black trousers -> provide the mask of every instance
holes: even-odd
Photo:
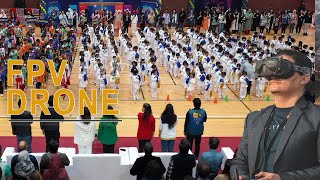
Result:
[[[259,29],[260,29],[260,33],[263,33],[265,28],[265,26],[260,26]]]
[[[252,81],[248,81],[249,83],[248,84],[247,91],[247,95],[250,95],[251,85],[252,87]]]
[[[274,26],[274,34],[278,34],[279,27],[278,26]]]
[[[103,153],[113,153],[116,151],[114,150],[115,144],[111,145],[109,145],[103,144]]]
[[[53,140],[57,141],[59,143],[60,136],[60,132],[58,131],[45,131],[46,145],[46,152],[49,152],[49,146],[48,146],[50,141]]]
[[[4,94],[4,88],[3,81],[0,81],[0,94]]]
[[[282,28],[281,33],[285,34],[286,29],[288,25],[289,24],[282,24]]]
[[[129,25],[130,24],[124,24],[123,28],[124,32],[124,33],[128,33]]]
[[[150,140],[138,140],[139,145],[138,152],[140,153],[144,152],[144,147],[146,143],[152,141]]]
[[[188,139],[191,145],[191,152],[193,148],[193,142],[195,139],[195,151],[193,151],[195,156],[196,156],[197,160],[200,152],[201,136],[202,135],[195,135],[197,136],[193,135],[187,135],[187,139]]]
[[[300,34],[302,26],[302,24],[297,24],[296,29],[296,33],[299,34]]]

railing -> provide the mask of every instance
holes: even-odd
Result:
[[[244,119],[247,117],[245,116],[208,116],[207,119]],[[118,119],[137,119],[137,116],[117,116]],[[78,117],[76,116],[68,116],[70,117],[65,116],[66,119],[63,120],[74,120]],[[11,119],[11,116],[0,116],[0,119]],[[92,116],[96,119],[97,119],[101,118],[101,116]],[[178,116],[179,119],[183,119],[186,117],[184,116]],[[34,116],[33,115],[34,119],[39,119],[40,116]],[[158,119],[161,117],[159,116],[153,116],[157,119]]]

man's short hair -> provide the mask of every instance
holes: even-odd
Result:
[[[51,153],[57,153],[58,152],[59,144],[57,141],[53,140],[51,140],[48,145],[49,151]]]
[[[210,149],[214,149],[214,150],[218,148],[220,142],[218,138],[216,137],[210,137],[209,140],[209,147]]]
[[[285,55],[291,57],[295,62],[294,64],[302,67],[306,67],[311,69],[312,67],[312,63],[311,61],[307,56],[300,52],[295,50],[282,50],[277,53],[277,56],[281,56]]]
[[[198,98],[194,98],[193,103],[195,108],[200,108],[201,106],[201,100]]]
[[[188,154],[189,150],[191,146],[190,142],[188,142],[190,141],[186,139],[182,139],[179,145],[179,147],[180,153],[184,154]]]
[[[54,96],[52,94],[49,98],[48,103],[49,106],[53,106],[53,102]]]
[[[211,169],[210,168],[210,164],[206,162],[200,162],[197,166],[197,173],[200,178],[205,179],[209,177]]]
[[[147,142],[144,147],[144,150],[145,154],[152,154],[153,150],[153,145],[149,142]]]

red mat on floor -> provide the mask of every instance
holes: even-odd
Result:
[[[240,142],[241,138],[242,137],[219,137],[220,141],[220,144],[218,150],[220,151],[221,147],[229,147],[234,151],[238,146]],[[121,137],[116,144],[115,149],[118,154],[119,147],[137,147],[138,143],[137,138],[131,137]],[[45,138],[43,137],[33,137],[32,140],[32,151],[35,152],[45,152]],[[0,137],[0,144],[4,150],[6,146],[7,147],[16,147],[16,145],[17,141],[15,136],[4,136]],[[74,141],[73,137],[61,137],[60,140],[60,147],[73,147],[77,148],[77,146],[73,143]],[[93,144],[93,153],[98,154],[98,153],[102,153],[102,144],[97,140],[95,140]],[[155,138],[151,141],[154,146],[154,152],[160,152],[161,150],[161,142],[159,138]],[[201,152],[209,150],[208,146],[208,142],[209,138],[207,137],[203,137],[201,142],[201,146],[200,150]],[[178,145],[182,137],[180,137],[176,139],[174,150],[178,153]]]

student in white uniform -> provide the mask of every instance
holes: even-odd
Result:
[[[191,73],[189,78],[187,80],[187,94],[186,99],[188,99],[188,97],[193,95],[195,88],[195,74],[193,73]]]
[[[209,100],[212,94],[212,87],[213,87],[211,78],[212,78],[211,74],[207,74],[206,77],[206,79],[204,83],[205,83],[205,100]]]
[[[237,91],[236,90],[238,89],[239,79],[241,75],[241,64],[237,64],[237,68],[234,73],[234,74],[231,75],[234,76],[233,81],[233,90]]]
[[[248,77],[247,76],[247,72],[243,71],[241,77],[239,78],[240,86],[240,97],[241,99],[245,99],[247,94],[248,81],[249,81]]]
[[[86,88],[88,83],[88,76],[86,70],[83,68],[81,68],[81,71],[78,77],[79,81],[79,88],[84,89],[86,92]]]
[[[189,78],[191,71],[189,68],[186,68],[185,71],[185,73],[183,73],[183,80],[182,84],[184,89],[184,96],[187,96],[187,85],[188,87],[187,83],[187,79]]]
[[[106,75],[106,72],[103,68],[101,71],[100,77],[98,78],[99,80],[99,89],[101,96],[102,94],[103,89],[104,89],[106,88],[108,83]]]
[[[181,61],[180,54],[178,53],[177,52],[174,66],[174,70],[173,75],[175,78],[180,77],[180,70],[182,62]]]
[[[263,97],[263,93],[265,88],[265,84],[267,81],[264,77],[260,77],[258,78],[257,78],[255,82],[256,84],[256,97]]]
[[[180,69],[181,77],[181,84],[184,88],[184,79],[185,81],[184,76],[186,73],[186,68],[188,68],[188,64],[187,61],[184,61],[183,63],[183,67],[182,65]]]
[[[98,60],[97,58],[96,63],[94,67],[95,78],[95,82],[96,86],[100,85],[97,83],[99,83],[98,78],[99,78],[101,74],[100,71],[102,66],[103,66],[99,59]]]
[[[113,68],[110,74],[110,86],[114,89],[119,89],[119,83],[118,81],[120,80],[116,80],[120,78],[119,72],[116,67],[113,67]]]
[[[174,67],[176,66],[175,63],[176,61],[175,52],[172,52],[172,55],[170,56],[169,63],[169,73],[172,75],[170,76],[174,76]]]
[[[151,75],[150,82],[151,80],[150,86],[151,84],[151,94],[152,98],[156,98],[157,97],[157,93],[158,85],[160,81],[158,74],[157,76],[157,71],[155,68],[153,71],[152,69]]]
[[[141,77],[139,75],[139,70],[138,72],[137,68],[134,67],[132,70],[132,77],[131,75],[132,82],[133,98],[135,100],[139,100],[140,98],[138,97],[140,86]]]
[[[200,94],[203,95],[203,93],[202,93],[204,89],[205,85],[204,83],[206,78],[206,74],[204,68],[200,67],[200,71],[197,75],[197,94],[200,95]]]
[[[139,71],[141,78],[141,85],[144,85],[145,79],[145,77],[148,71],[147,66],[144,59],[142,59],[141,58],[139,67]]]
[[[218,95],[220,99],[223,99],[224,97],[224,90],[226,87],[226,72],[222,72],[220,77],[219,78],[217,84],[218,82]]]

